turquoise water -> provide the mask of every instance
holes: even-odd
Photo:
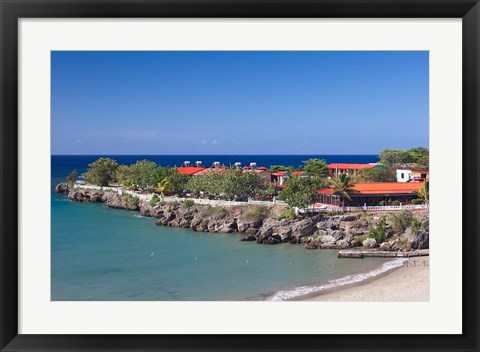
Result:
[[[64,196],[52,195],[52,300],[262,300],[278,291],[321,282],[374,269],[382,264],[384,260],[348,260],[336,258],[337,250],[311,250],[288,244],[272,246],[240,241],[240,235],[197,233],[190,230],[156,226],[153,218],[144,218],[134,211],[111,209],[100,203],[78,203],[70,201]]]
[[[51,298],[56,301],[69,300],[109,300],[264,300],[279,292],[301,292],[296,288],[306,285],[310,287],[343,277],[377,269],[386,262],[382,259],[355,260],[337,259],[337,250],[307,250],[299,246],[285,244],[272,246],[240,241],[240,235],[224,234],[196,233],[191,230],[156,226],[155,219],[140,217],[138,212],[125,210],[111,209],[100,203],[81,203],[69,201],[67,197],[56,194],[52,191],[51,201],[52,217],[51,256]],[[52,157],[52,187],[63,180],[72,169],[84,170],[87,166],[83,157]]]

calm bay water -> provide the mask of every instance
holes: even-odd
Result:
[[[65,196],[57,195],[52,191],[52,235],[51,240],[52,264],[52,300],[263,300],[279,291],[292,290],[299,286],[319,284],[343,277],[373,270],[385,263],[383,259],[355,260],[336,259],[337,250],[309,250],[293,245],[260,245],[250,242],[241,242],[239,235],[197,233],[190,230],[156,226],[155,219],[141,217],[138,212],[108,208],[104,204],[71,202]],[[244,165],[255,160],[258,166],[280,164],[298,166],[310,156],[114,156],[118,162],[128,164],[147,158],[164,165],[178,165],[185,160],[211,162],[220,161],[226,164],[241,161]],[[97,156],[52,156],[52,186],[63,180],[73,168],[82,173]],[[330,162],[377,162],[376,156],[319,156]]]

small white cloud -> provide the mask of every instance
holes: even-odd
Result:
[[[212,142],[212,146],[213,145],[217,144],[217,140],[213,140]]]
[[[205,142],[207,141],[203,140],[202,143],[204,145],[207,143]]]

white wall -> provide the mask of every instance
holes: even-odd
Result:
[[[397,169],[396,172],[396,176],[397,182],[405,182],[409,181],[412,177],[411,174],[411,170],[403,169]],[[402,179],[402,175],[403,173],[403,177]]]

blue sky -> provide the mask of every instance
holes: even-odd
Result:
[[[419,146],[428,146],[428,52],[329,52],[325,51],[295,52],[98,52],[70,52],[51,53],[52,85],[52,154],[376,154],[385,147],[404,149]]]

